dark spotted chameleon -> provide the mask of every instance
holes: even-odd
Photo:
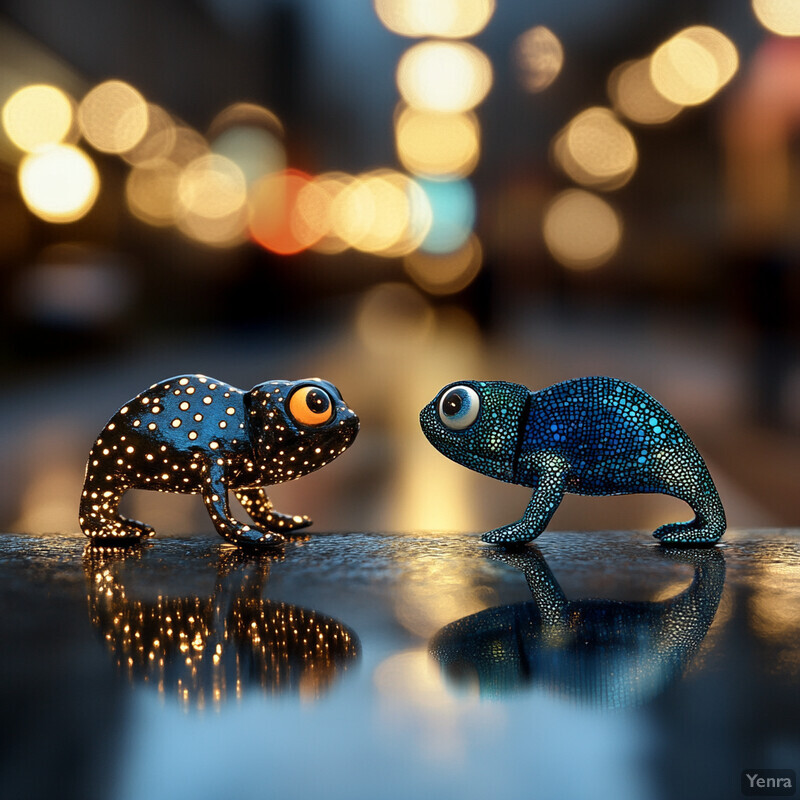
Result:
[[[312,524],[307,516],[282,514],[274,509],[263,487],[301,477],[327,464],[350,447],[360,427],[357,415],[347,407],[337,389],[325,380],[313,379],[292,382],[284,380],[267,381],[246,392],[218,380],[201,375],[180,375],[156,384],[127,402],[108,422],[95,441],[88,460],[80,508],[80,526],[86,536],[101,543],[136,541],[155,535],[151,526],[121,516],[117,509],[123,493],[130,488],[201,495],[218,533],[232,544],[260,547],[274,546],[285,540],[279,531],[291,531]],[[252,519],[252,524],[244,524],[231,517],[227,490],[232,490]]]

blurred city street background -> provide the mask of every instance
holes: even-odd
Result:
[[[4,273],[2,349],[0,525],[9,532],[78,534],[77,509],[89,444],[112,413],[148,385],[177,373],[202,372],[246,389],[266,379],[321,376],[335,383],[363,421],[356,445],[335,464],[272,493],[279,510],[312,515],[316,531],[480,531],[518,518],[529,492],[469,472],[433,451],[420,433],[417,413],[446,382],[463,378],[511,380],[536,388],[579,375],[608,374],[639,384],[671,409],[708,461],[733,528],[800,525],[800,371],[797,357],[800,292],[800,6],[777,0],[654,1],[582,0],[495,4],[494,0],[167,0],[129,3],[0,1],[0,266]],[[551,526],[555,529],[650,529],[690,511],[676,499],[658,496],[566,497]],[[199,499],[135,492],[122,507],[162,532],[184,535],[213,530]]]

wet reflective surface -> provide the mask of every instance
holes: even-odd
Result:
[[[237,553],[210,537],[153,540],[138,551],[88,549],[82,537],[0,535],[0,711],[6,743],[0,751],[2,797],[150,798],[250,796],[356,798],[394,797],[737,798],[743,768],[798,768],[800,754],[800,535],[795,531],[730,531],[717,549],[669,552],[641,533],[545,533],[536,546],[502,554],[480,544],[477,535],[322,534],[298,538],[273,558]]]
[[[203,708],[209,700],[217,706],[255,686],[268,694],[287,692],[315,698],[332,680],[335,675],[357,659],[360,648],[355,634],[333,619],[293,605],[269,602],[262,597],[272,559],[259,554],[246,555],[235,550],[222,550],[216,560],[216,578],[212,594],[181,597],[159,594],[154,602],[131,598],[118,573],[134,563],[147,575],[151,553],[146,549],[103,548],[86,546],[84,556],[90,619],[107,643],[116,666],[134,683],[155,684],[160,693],[177,696],[182,702]]]
[[[521,570],[534,597],[531,602],[494,607],[449,624],[434,636],[430,650],[451,680],[457,683],[477,682],[481,695],[500,696],[531,686],[573,697],[585,703],[611,707],[633,705],[651,698],[681,674],[702,642],[717,611],[724,585],[725,563],[721,549],[664,549],[663,557],[680,560],[694,566],[694,578],[687,590],[660,602],[629,602],[614,600],[568,601],[538,548],[531,547],[508,553],[489,553],[490,558]]]

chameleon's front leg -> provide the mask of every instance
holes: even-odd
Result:
[[[254,486],[235,491],[236,497],[256,524],[263,528],[273,532],[297,530],[312,525],[312,520],[306,515],[288,515],[275,510],[271,501],[262,487]]]
[[[483,534],[481,539],[485,542],[495,544],[519,544],[532,541],[543,532],[561,501],[566,490],[566,477],[569,467],[568,462],[561,456],[551,453],[535,453],[522,456],[522,469],[530,469],[537,477],[537,482],[531,499],[521,519],[516,522],[506,525]]]
[[[229,505],[227,486],[224,471],[224,465],[214,460],[203,462],[202,471],[201,495],[214,525],[220,535],[228,541],[238,546],[263,547],[270,548],[281,544],[286,540],[279,533],[240,523],[232,517]]]

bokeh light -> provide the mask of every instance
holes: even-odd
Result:
[[[387,249],[398,243],[407,225],[410,213],[408,199],[402,188],[381,173],[367,175],[360,183],[359,194],[369,194],[371,198],[369,205],[372,211],[371,222],[365,233],[358,241],[353,243],[356,248],[367,252],[378,253]]]
[[[179,215],[177,222],[178,229],[192,240],[211,247],[220,248],[230,248],[245,242],[248,223],[248,214],[247,209],[244,205],[224,215],[211,218],[194,213],[185,211]]]
[[[195,130],[185,126],[178,126],[174,132],[174,144],[167,157],[176,164],[183,167],[209,153],[209,145],[202,135]]]
[[[126,179],[126,201],[131,212],[142,221],[155,226],[167,226],[176,222],[178,215],[178,185],[181,172],[179,167],[171,161],[164,159],[158,160],[148,160],[145,164],[133,168]]]
[[[263,106],[254,103],[244,102],[239,102],[229,105],[217,114],[209,127],[208,136],[212,141],[228,129],[241,127],[260,128],[269,131],[281,139],[285,134],[284,127],[276,114]]]
[[[310,246],[312,250],[326,254],[340,253],[349,248],[349,244],[335,233],[333,213],[334,201],[345,188],[355,180],[353,176],[342,172],[327,172],[313,178],[308,190],[302,189],[298,196],[297,207],[298,213],[306,219],[306,223],[323,231],[321,238]]]
[[[93,161],[81,150],[71,145],[56,145],[45,150],[26,156],[20,165],[18,179],[23,200],[32,212],[48,222],[65,223],[76,221],[85,215],[93,206],[99,191],[99,176]]]
[[[752,0],[752,8],[759,22],[770,31],[782,36],[800,36],[800,4],[795,0]]]
[[[215,117],[209,128],[208,135],[213,152],[220,154],[228,158],[240,167],[250,185],[264,175],[284,170],[288,166],[284,143],[284,129],[278,117],[265,107],[252,103],[239,102],[228,106]]]
[[[181,174],[178,185],[178,198],[183,208],[188,212],[210,219],[225,217],[243,207],[247,198],[247,193],[245,177],[240,168],[230,160],[218,154],[207,154],[199,157],[186,166]]]
[[[731,79],[738,67],[738,54],[732,42],[720,32],[706,26],[694,26],[680,32],[656,49],[650,61],[651,78],[656,89],[671,102],[685,106],[696,105],[707,101]]]
[[[409,48],[400,59],[397,70],[397,84],[401,94],[408,105],[424,110],[444,112],[458,112],[470,110],[484,99],[492,86],[492,70],[490,61],[483,52],[471,45],[461,42],[426,41]]]
[[[679,36],[690,40],[702,47],[712,56],[716,64],[718,73],[717,90],[725,86],[735,75],[739,65],[739,58],[737,49],[733,42],[720,31],[715,28],[707,26],[692,26],[682,31]]]
[[[109,80],[98,85],[88,92],[79,105],[78,118],[81,130],[87,140],[94,148],[103,152],[121,154],[133,149],[147,133],[148,125],[148,105],[140,93],[133,87],[123,81]]]
[[[177,136],[177,127],[171,116],[162,108],[154,104],[148,104],[148,123],[144,134],[138,143],[131,149],[123,154],[123,159],[132,165],[142,165],[168,157],[175,147]]]
[[[433,310],[428,301],[414,288],[404,283],[381,283],[367,291],[360,302],[356,316],[356,325],[359,338],[366,349],[381,355],[391,355],[421,345],[432,333],[435,320]]]
[[[2,110],[2,122],[5,133],[14,144],[22,150],[31,152],[48,145],[58,144],[64,141],[72,130],[74,119],[73,102],[67,94],[55,86],[42,84],[24,86],[15,92],[5,103]]]
[[[480,271],[483,257],[482,248],[477,237],[473,233],[460,248],[453,252],[440,255],[416,251],[404,256],[404,270],[420,288],[433,295],[446,295],[458,292],[470,285]]]
[[[650,59],[646,58],[623,63],[611,72],[608,83],[609,95],[616,111],[634,122],[645,125],[656,125],[668,122],[679,114],[684,106],[672,102],[663,96],[654,86],[651,75]]]
[[[410,37],[421,37],[462,38],[474,36],[484,29],[491,18],[495,8],[495,0],[374,0],[375,10],[382,23],[390,30],[398,34]]]
[[[554,144],[554,156],[563,170],[574,180],[583,185],[607,189],[615,189],[625,184],[635,172],[638,158],[636,145],[632,135],[611,110],[603,107],[592,107],[578,114],[557,138]]]
[[[362,251],[388,256],[401,255],[419,245],[430,227],[430,213],[427,198],[417,185],[406,176],[391,170],[377,170],[347,182],[332,200],[330,215],[332,233],[349,246]]]
[[[264,176],[252,187],[250,201],[250,217],[249,228],[251,237],[264,248],[281,255],[290,255],[303,251],[315,243],[324,235],[327,222],[324,191],[319,187],[310,188],[312,177],[298,170],[289,169],[284,171]],[[298,209],[298,199],[302,193],[305,198]]]
[[[212,151],[227,158],[239,166],[249,185],[264,175],[286,169],[286,153],[282,141],[271,132],[259,127],[240,126],[228,129],[219,135],[211,144]]]
[[[438,254],[452,253],[464,245],[472,232],[474,226],[476,213],[476,203],[474,190],[467,180],[449,181],[441,181],[421,180],[420,184],[428,198],[432,212],[432,224],[421,245],[421,249],[427,252]]]
[[[514,46],[514,56],[520,83],[528,91],[534,93],[542,91],[551,85],[558,76],[563,66],[564,58],[563,46],[557,36],[545,26],[537,26],[522,33],[517,39]]]
[[[192,239],[213,246],[230,246],[242,241],[247,224],[247,187],[245,177],[240,168],[230,160],[218,154],[205,154],[191,161],[180,173],[177,186],[177,197],[179,208],[177,224],[180,230]]]
[[[612,257],[619,247],[622,231],[622,224],[618,213],[603,199],[589,192],[578,189],[569,189],[559,194],[546,209],[543,224],[544,240],[553,257],[564,266],[576,269],[588,269],[602,265]]]
[[[447,114],[436,112],[422,111],[406,107],[398,114],[395,126],[397,152],[402,165],[411,172],[419,175],[465,177],[473,171],[478,161],[480,150],[480,128],[474,114],[468,112]]]

